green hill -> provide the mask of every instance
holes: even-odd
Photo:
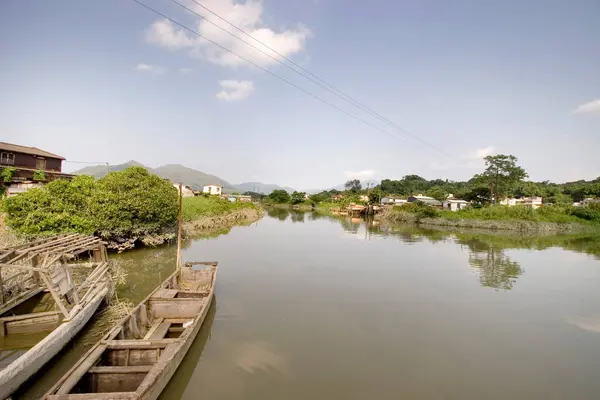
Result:
[[[208,174],[177,164],[172,164],[161,166],[155,169],[147,167],[136,161],[132,160],[122,164],[114,165],[110,165],[110,171],[120,171],[132,166],[140,166],[146,169],[150,172],[173,182],[181,182],[185,185],[191,186],[194,190],[202,190],[203,186],[210,184],[214,184],[223,186],[223,192],[228,193],[238,191],[235,187],[226,181],[216,176]],[[98,165],[96,166],[89,166],[71,173],[78,175],[90,175],[100,179],[108,173],[108,169],[106,165]]]

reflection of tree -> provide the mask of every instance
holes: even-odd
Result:
[[[292,211],[291,214],[291,221],[294,223],[300,222],[303,223],[305,222],[305,212],[299,211]]]
[[[480,281],[483,286],[507,290],[512,289],[518,277],[524,272],[518,262],[513,261],[506,255],[502,249],[497,248],[478,240],[472,240],[465,243],[470,248],[469,259],[469,264],[480,273]]]
[[[359,229],[360,225],[360,222],[359,224],[355,223],[352,222],[352,219],[348,218],[336,218],[340,223],[345,231],[353,233],[357,233]]]
[[[285,221],[290,214],[290,210],[286,208],[272,207],[270,207],[266,209],[268,215],[273,218],[276,218],[282,221]]]

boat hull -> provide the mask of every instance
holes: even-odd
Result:
[[[6,399],[43,366],[62,350],[87,323],[93,315],[108,292],[108,288],[105,288],[96,295],[72,320],[63,323],[42,340],[20,357],[0,372],[0,399]]]

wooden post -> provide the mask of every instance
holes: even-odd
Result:
[[[181,268],[181,247],[182,225],[182,183],[180,183],[179,186],[179,196],[178,219],[178,224],[177,247],[177,263],[176,268],[179,269]]]
[[[0,267],[0,304],[3,304],[4,302],[4,287],[2,277],[2,270]]]

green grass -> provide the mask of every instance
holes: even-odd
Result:
[[[474,208],[469,208],[455,212],[445,210],[438,212],[439,217],[451,220],[465,219],[505,221],[519,221],[542,222],[565,223],[581,223],[587,221],[583,219],[571,214],[571,207],[549,206],[544,206],[538,209],[534,209],[527,207],[490,206],[478,209]]]
[[[199,196],[195,197],[187,197],[183,199],[182,208],[182,219],[187,222],[192,221],[201,217],[210,216],[216,216],[226,214],[238,210],[247,208],[254,209],[258,207],[254,204],[249,202],[237,202],[233,203],[228,200],[215,197],[208,197]]]

